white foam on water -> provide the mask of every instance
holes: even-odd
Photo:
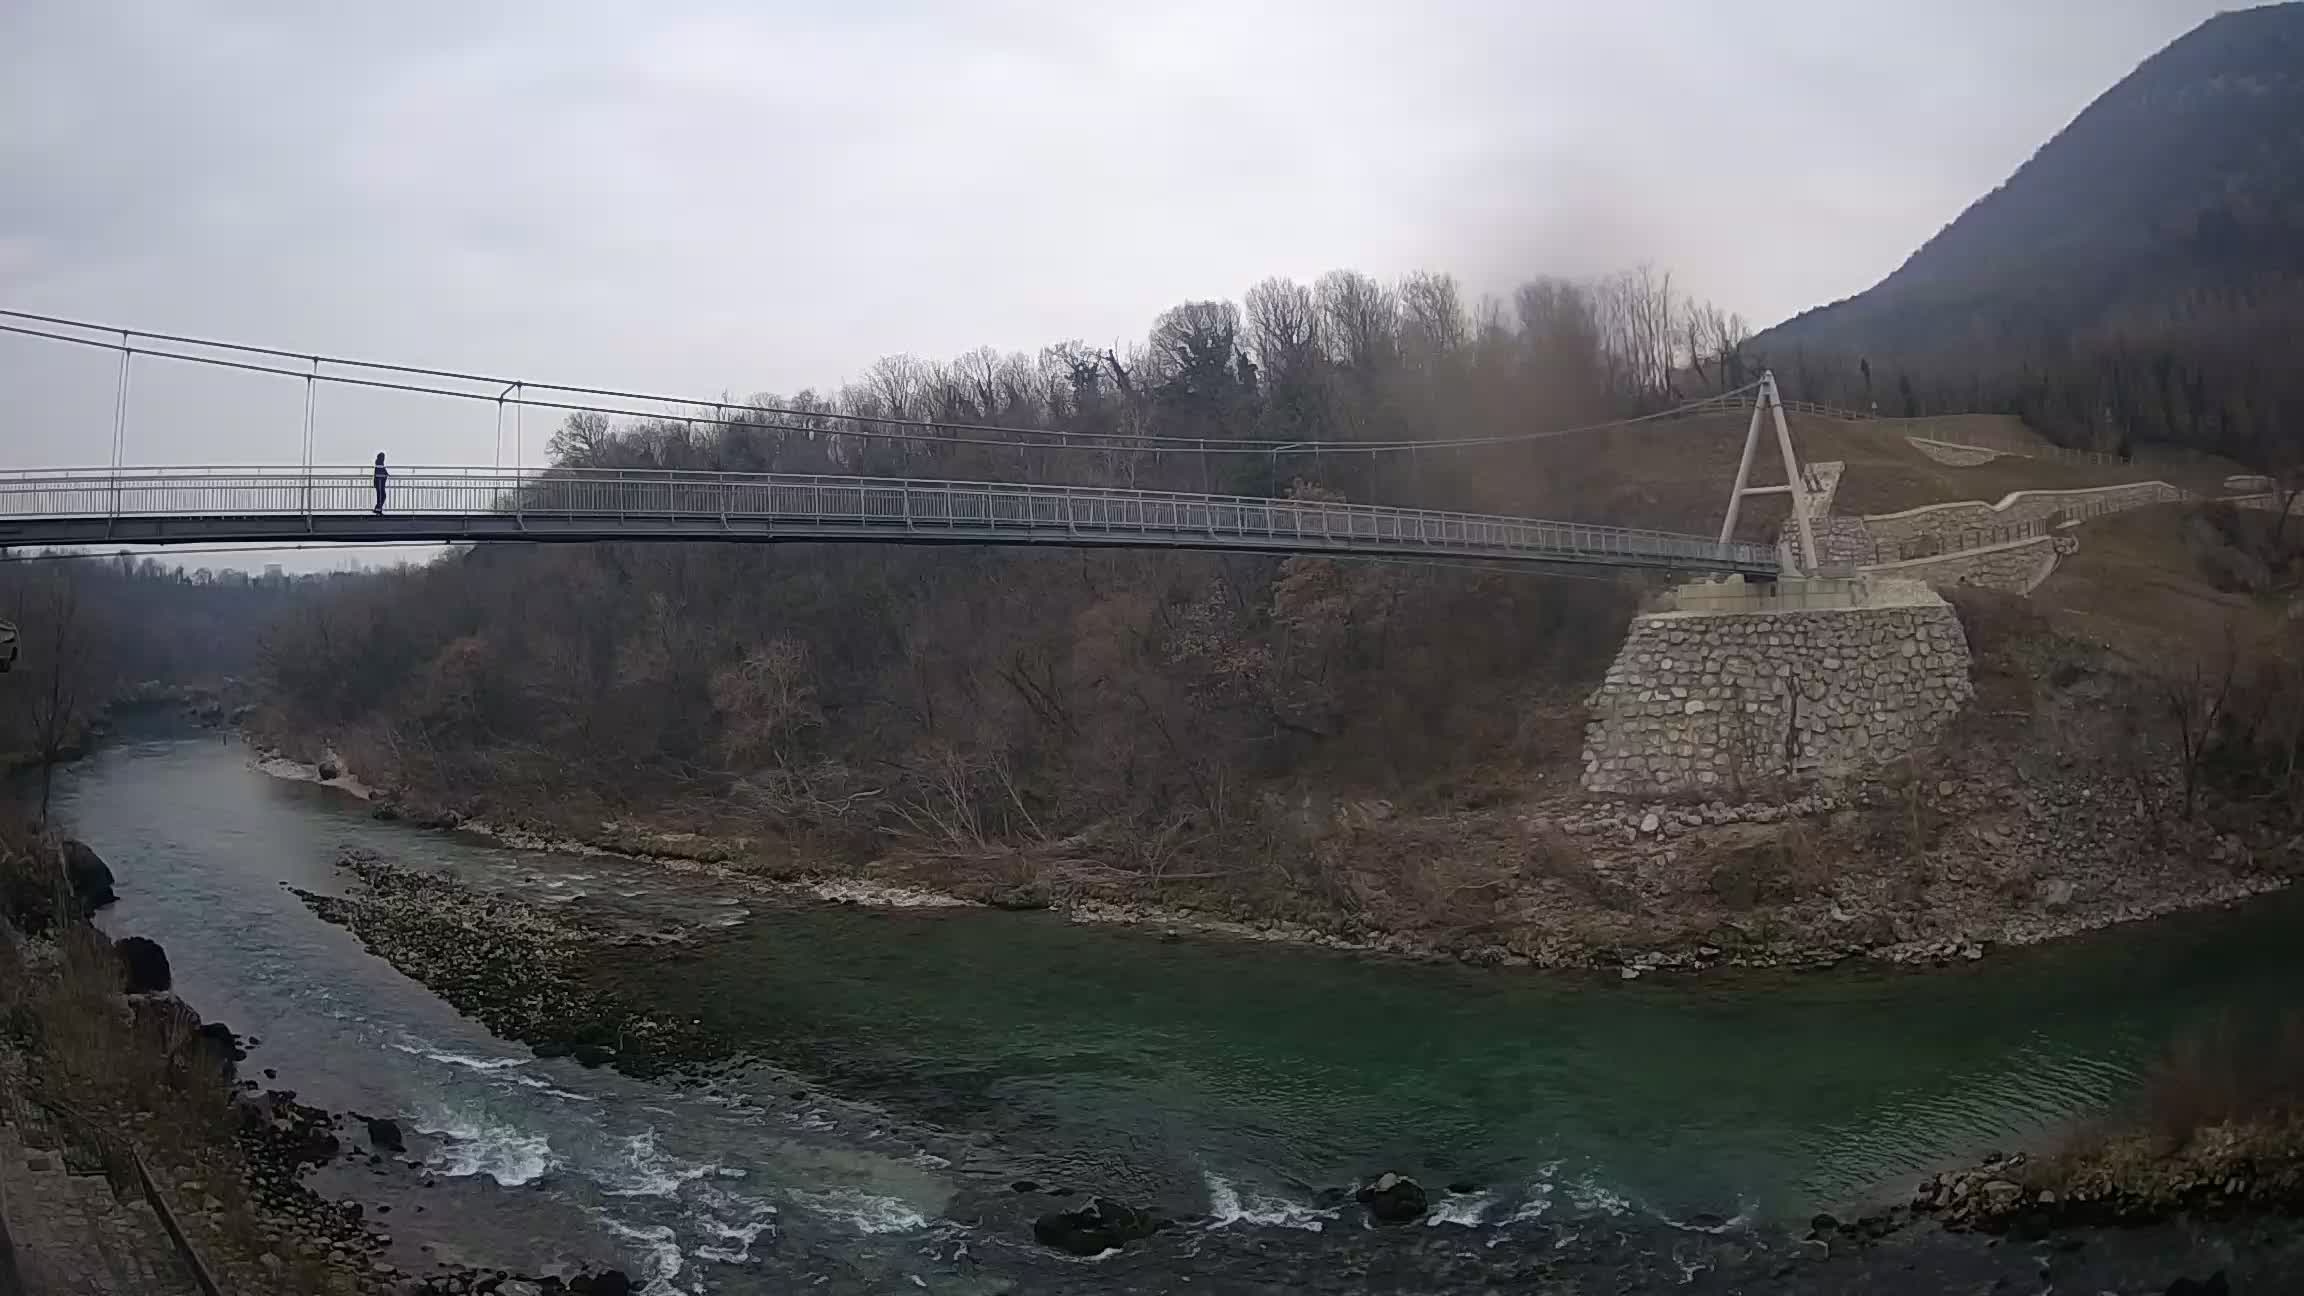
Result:
[[[595,1213],[607,1231],[624,1241],[635,1244],[647,1260],[637,1267],[643,1296],[665,1296],[678,1290],[670,1284],[683,1271],[685,1259],[677,1241],[675,1230],[667,1225],[630,1225],[601,1210]]]
[[[420,1041],[410,1042],[395,1042],[391,1045],[395,1050],[436,1062],[484,1073],[506,1070],[524,1065],[532,1059],[525,1057],[478,1057],[437,1048]]]
[[[1444,1199],[1430,1207],[1425,1222],[1428,1227],[1446,1224],[1475,1229],[1482,1224],[1488,1210],[1495,1202],[1494,1195],[1485,1191],[1466,1194],[1449,1193]]]
[[[700,1232],[711,1237],[713,1241],[694,1247],[693,1253],[697,1258],[732,1264],[749,1261],[751,1244],[764,1232],[773,1233],[778,1207],[766,1201],[704,1185],[698,1190],[702,1205],[695,1215]]]
[[[523,1086],[549,1096],[565,1100],[592,1103],[600,1101],[599,1097],[568,1091],[552,1086],[548,1080],[515,1072],[509,1075],[510,1079]]]
[[[1337,1216],[1337,1209],[1326,1209],[1254,1192],[1243,1194],[1229,1181],[1212,1173],[1203,1173],[1210,1204],[1211,1227],[1221,1227],[1236,1223],[1289,1228],[1315,1232],[1323,1231],[1327,1222]]]
[[[707,1218],[700,1220],[703,1231],[717,1238],[716,1242],[697,1245],[693,1254],[700,1259],[731,1264],[745,1263],[751,1259],[750,1246],[760,1233],[773,1230],[774,1220],[765,1218],[753,1220],[741,1225],[732,1225]]]
[[[1510,1216],[1502,1222],[1506,1225],[1531,1222],[1541,1219],[1551,1210],[1557,1185],[1554,1177],[1558,1172],[1560,1163],[1554,1162],[1542,1167],[1538,1178],[1528,1185],[1526,1195]]]
[[[712,1163],[690,1161],[663,1151],[657,1147],[655,1128],[651,1126],[639,1133],[621,1139],[619,1163],[596,1174],[606,1195],[622,1197],[650,1196],[674,1197],[684,1185],[714,1174],[718,1167]]]
[[[1567,1191],[1568,1199],[1572,1205],[1585,1214],[1620,1216],[1632,1209],[1634,1203],[1617,1192],[1588,1178],[1569,1183]]]
[[[445,1177],[468,1177],[485,1174],[503,1187],[518,1187],[535,1181],[561,1165],[544,1134],[528,1134],[515,1126],[483,1116],[475,1117],[452,1111],[414,1121],[415,1130],[442,1140],[427,1158],[427,1169]]]
[[[928,1219],[908,1204],[896,1198],[877,1196],[849,1188],[840,1188],[821,1193],[794,1192],[791,1196],[814,1213],[838,1220],[864,1234],[888,1234],[918,1231],[928,1226]]]
[[[916,1150],[907,1159],[910,1164],[929,1170],[949,1168],[952,1163],[949,1159],[923,1150]]]

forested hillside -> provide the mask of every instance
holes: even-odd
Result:
[[[1793,396],[1877,406],[1885,414],[2006,409],[2066,443],[2110,449],[2147,441],[2190,445],[2277,467],[2297,461],[2304,417],[2304,369],[2296,352],[2304,321],[2304,7],[2292,2],[2220,15],[2173,43],[2100,97],[1999,188],[1976,203],[1871,291],[1809,312],[1756,338],[1753,350],[1775,366]]]
[[[1579,728],[1544,706],[1606,660],[1634,595],[1614,578],[1492,574],[1442,566],[1205,556],[874,547],[600,545],[564,548],[485,546],[416,573],[373,578],[297,610],[267,645],[272,728],[292,744],[334,743],[362,776],[468,812],[574,817],[686,805],[691,819],[744,822],[868,850],[898,839],[951,849],[1107,827],[1157,853],[1219,833],[1266,832],[1306,807],[1300,796],[1457,795],[1491,774],[1516,780],[1533,750],[1574,758]],[[916,474],[1264,492],[1325,491],[1366,499],[1588,517],[1603,456],[1571,439],[1462,450],[1208,454],[1151,449],[1147,439],[1381,441],[1535,433],[1650,408],[1742,380],[1740,322],[1673,294],[1668,276],[1643,269],[1594,284],[1532,283],[1511,303],[1469,304],[1449,278],[1422,274],[1392,286],[1355,274],[1258,284],[1244,300],[1177,306],[1126,354],[1061,344],[1032,357],[977,351],[945,365],[892,357],[834,395],[764,396],[734,424],[572,417],[552,444],[560,465]],[[993,444],[952,424],[990,423],[1122,436],[1095,450]],[[935,420],[940,431],[918,433],[831,416]],[[1704,524],[1717,515],[1726,469],[1703,489]]]
[[[252,579],[239,571],[191,570],[151,558],[13,553],[0,557],[0,617],[19,627],[19,656],[10,673],[0,677],[0,761],[35,761],[79,748],[88,725],[111,704],[153,686],[211,686],[255,673],[262,627],[281,617],[302,593],[317,594],[327,580]]]

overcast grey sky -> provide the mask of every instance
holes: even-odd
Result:
[[[1538,272],[1583,274],[1649,258],[1759,324],[1868,287],[2138,62],[2221,7],[2210,0],[1614,0],[1610,1],[1175,0],[1126,6],[1051,0],[921,0],[316,4],[301,0],[8,0],[0,5],[0,304],[148,328],[603,385],[735,394],[835,385],[880,355],[1140,338],[1156,311],[1186,298],[1239,295],[1261,276],[1444,269],[1489,289]],[[139,371],[128,459],[149,462],[294,460],[300,393]],[[112,391],[103,360],[0,338],[0,464],[103,462]],[[382,440],[402,462],[488,462],[493,419],[345,401],[321,417],[320,458],[363,461]]]

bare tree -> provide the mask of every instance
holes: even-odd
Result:
[[[2178,743],[2185,820],[2189,821],[2195,813],[2199,781],[2205,759],[2232,700],[2242,654],[2238,620],[2227,620],[2220,648],[2212,654],[2192,653],[2144,665],[2144,674],[2151,680],[2158,708]]]
[[[1334,362],[1366,379],[1391,370],[1396,361],[1399,323],[1399,304],[1396,295],[1372,278],[1354,271],[1335,271],[1321,277],[1315,288],[1321,311],[1324,335]]]
[[[18,620],[29,660],[29,711],[35,755],[41,767],[40,823],[46,824],[51,804],[54,766],[72,752],[89,722],[94,643],[83,620],[79,585],[60,564],[54,564],[34,582],[25,612]]]
[[[1672,274],[1644,264],[1602,279],[1595,290],[1603,346],[1616,386],[1635,402],[1652,403],[1676,396],[1674,381],[1681,340],[1678,327],[1679,305],[1673,294]]]
[[[1404,351],[1413,364],[1428,371],[1466,349],[1472,325],[1463,303],[1461,290],[1453,276],[1418,271],[1404,278],[1398,293],[1401,338]]]
[[[1321,356],[1320,309],[1310,288],[1286,278],[1269,278],[1250,288],[1245,299],[1248,345],[1270,381],[1283,383],[1309,380]]]
[[[599,464],[612,439],[612,425],[608,415],[587,411],[570,414],[550,439],[548,449],[554,462],[568,467],[585,467]]]
[[[1571,394],[1587,399],[1597,395],[1604,384],[1604,364],[1597,304],[1588,286],[1558,278],[1540,278],[1520,286],[1513,301],[1523,343],[1537,387],[1548,394]]]

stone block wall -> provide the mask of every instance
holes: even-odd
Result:
[[[1849,773],[1925,747],[1973,695],[1965,637],[1951,606],[1923,587],[1895,581],[1896,597],[1849,609],[1757,612],[1659,612],[1635,617],[1626,642],[1589,704],[1583,784],[1591,792],[1622,795],[1721,793],[1755,782]]]
[[[2088,508],[2111,511],[2183,499],[2184,493],[2166,482],[2150,481],[2108,487],[2051,491],[2014,492],[1996,504],[1973,501],[1926,506],[1891,514],[1869,515],[1864,519],[1873,539],[1884,546],[1917,545],[1925,540],[1951,550],[1963,547],[1966,535],[2045,521],[2061,513]]]
[[[1958,467],[1978,466],[2002,457],[2006,452],[2000,450],[1951,444],[1918,437],[1907,437],[1908,442],[1925,457],[1940,464]]]
[[[1916,579],[1935,587],[1974,586],[2020,595],[2028,594],[2053,572],[2060,556],[2077,550],[2077,540],[2067,535],[2042,535],[2031,538],[1938,556],[1866,566],[1861,570],[1868,575]]]

